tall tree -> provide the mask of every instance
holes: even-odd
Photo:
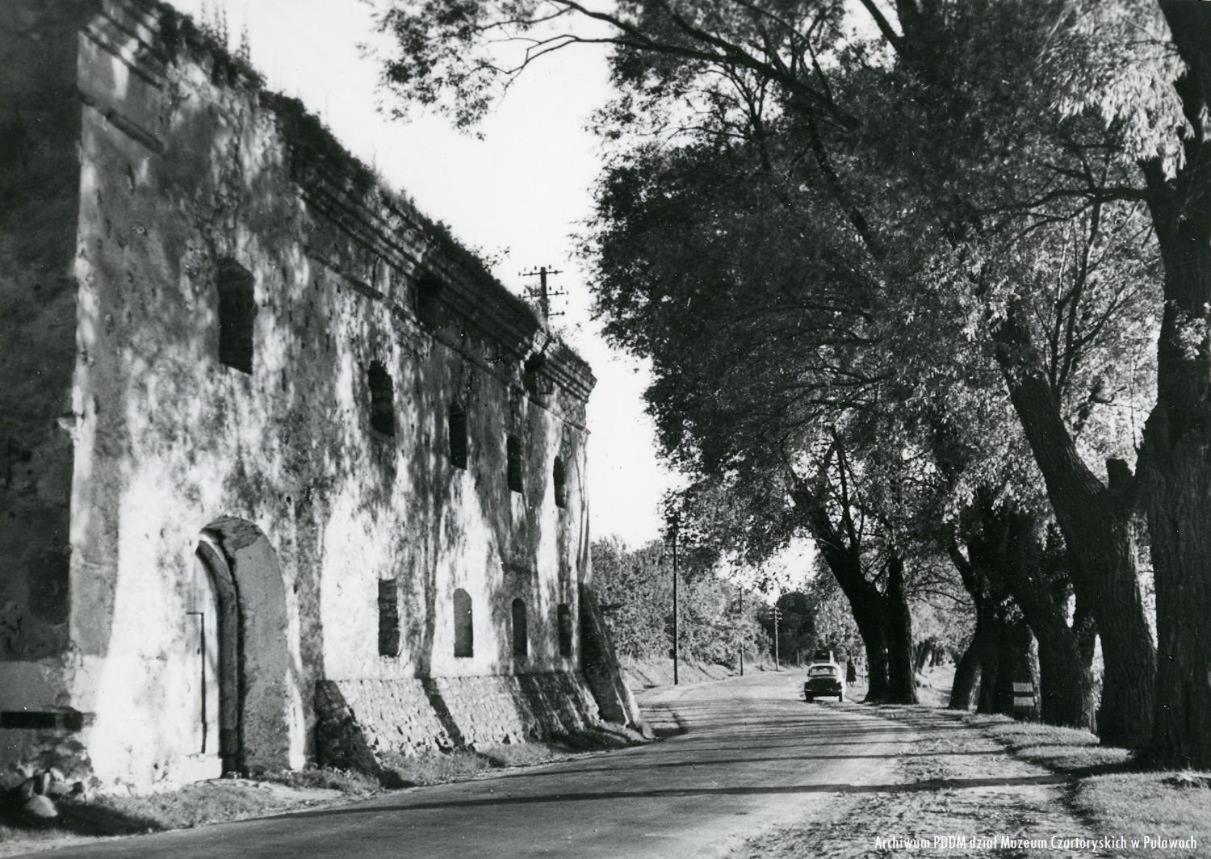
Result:
[[[1164,267],[1162,323],[1158,349],[1157,403],[1147,422],[1139,469],[1144,491],[1155,577],[1159,642],[1154,757],[1169,764],[1211,768],[1211,637],[1205,633],[1207,616],[1211,615],[1211,465],[1207,454],[1211,444],[1211,264],[1211,7],[1196,0],[1159,0],[1179,64],[1157,63],[1179,101],[1182,123],[1155,124],[1146,139],[1154,140],[1158,132],[1169,137],[1136,151]]]
[[[1008,388],[1079,570],[1077,595],[1096,607],[1107,663],[1103,727],[1110,739],[1139,743],[1151,719],[1153,649],[1139,596],[1130,529],[1116,487],[1106,485],[1084,461],[1074,428],[1065,419],[1062,385],[1042,368],[1047,338],[1039,336],[1028,298],[1046,294],[1046,282],[1018,274],[1052,258],[1032,240],[1050,225],[1070,222],[1094,203],[1138,200],[1137,189],[1123,186],[1118,163],[1090,158],[1117,145],[1085,112],[1056,110],[1057,95],[1088,57],[1100,57],[1097,39],[1068,38],[1086,23],[1066,2],[896,2],[894,17],[869,0],[860,3],[877,38],[854,37],[844,2],[738,3],[725,2],[623,3],[605,13],[563,0],[474,0],[452,5],[433,1],[393,6],[382,21],[406,49],[384,65],[387,85],[430,102],[453,92],[460,121],[471,121],[487,107],[493,90],[538,58],[573,44],[601,41],[615,46],[615,80],[625,92],[617,117],[641,110],[688,129],[703,119],[716,142],[741,126],[767,166],[781,140],[790,177],[821,198],[843,238],[814,245],[828,255],[834,280],[855,285],[861,297],[944,272],[958,291],[974,299],[983,313]],[[669,408],[713,390],[708,377],[698,387],[671,373],[664,378]],[[489,46],[516,35],[525,48],[518,59],[501,61]],[[1067,281],[1093,286],[1081,262]],[[1067,288],[1067,306],[1089,305]],[[1173,639],[1179,650],[1192,634],[1188,629]],[[850,380],[859,389],[870,379]]]
[[[595,541],[593,547],[596,588],[619,655],[642,661],[671,657],[672,637],[672,565],[666,546],[658,540],[633,549],[614,538]],[[733,665],[740,650],[750,654],[762,651],[766,643],[757,615],[759,600],[752,596],[740,601],[735,585],[718,575],[711,554],[690,548],[680,569],[679,612],[680,657],[704,662]]]
[[[841,443],[833,440],[813,480],[794,475],[789,491],[795,510],[814,539],[819,552],[848,603],[865,648],[869,677],[868,700],[915,704],[916,696],[912,658],[912,628],[904,577],[904,561],[893,540],[880,540],[865,527],[872,520],[853,486],[855,475]]]

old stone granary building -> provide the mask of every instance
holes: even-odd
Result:
[[[368,753],[503,742],[576,730],[601,717],[632,722],[637,714],[614,670],[592,601],[585,481],[585,403],[595,382],[588,366],[441,229],[383,187],[293,101],[265,91],[257,76],[167,7],[144,0],[9,0],[0,16],[0,604],[0,764],[56,765],[105,786],[151,787],[241,771],[297,768],[311,762],[355,763]]]

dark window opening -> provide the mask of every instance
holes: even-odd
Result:
[[[62,711],[24,711],[8,711],[0,712],[0,728],[22,730],[62,730],[77,732],[93,722],[93,714],[87,714],[72,710]]]
[[[510,491],[519,493],[523,491],[521,455],[521,447],[519,439],[515,436],[509,435],[506,442],[507,472],[507,480]]]
[[[544,355],[534,355],[525,362],[523,369],[523,379],[526,390],[533,397],[541,401],[550,396],[553,390],[553,382],[545,375],[546,359]]]
[[[382,363],[375,361],[370,364],[368,375],[368,383],[370,394],[370,425],[375,432],[390,437],[395,435],[395,421],[393,380]]]
[[[465,411],[457,402],[450,406],[448,417],[449,458],[452,465],[461,469],[466,469],[468,460],[468,437],[467,416]]]
[[[528,655],[528,638],[526,605],[523,599],[515,598],[512,602],[512,652],[515,659],[526,659]]]
[[[556,457],[553,468],[553,483],[555,503],[558,508],[566,508],[567,504],[567,490],[566,469],[562,458]]]
[[[219,342],[219,359],[222,364],[245,373],[252,373],[254,323],[256,312],[252,274],[231,260],[224,260],[219,263],[217,275]]]
[[[565,658],[572,657],[573,637],[573,631],[571,610],[569,604],[561,603],[558,607],[557,621],[558,643],[560,656]]]
[[[441,281],[431,275],[426,275],[418,281],[416,289],[416,311],[419,322],[428,327],[436,327],[439,323],[439,313],[441,293],[444,287]]]
[[[455,658],[469,658],[473,656],[473,620],[471,599],[468,593],[462,589],[457,589],[453,594],[455,635],[454,652]]]
[[[393,578],[378,581],[378,613],[379,617],[378,634],[378,655],[393,657],[398,655],[400,643],[399,605],[397,580]]]

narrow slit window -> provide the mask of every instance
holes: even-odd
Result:
[[[557,628],[559,652],[561,657],[568,658],[572,656],[573,642],[573,630],[571,610],[569,604],[562,603],[558,605],[557,622]]]
[[[469,595],[464,589],[457,589],[454,593],[453,603],[454,607],[454,630],[455,634],[454,653],[455,658],[469,658],[473,656],[473,624],[472,603]]]
[[[553,466],[553,481],[554,497],[555,503],[558,508],[566,508],[567,504],[567,490],[566,469],[562,457],[556,457]]]
[[[521,451],[520,439],[513,435],[508,435],[506,442],[507,474],[507,480],[510,491],[519,493],[523,491]]]
[[[370,364],[368,372],[368,384],[370,395],[370,425],[375,432],[386,437],[394,437],[395,431],[394,389],[392,379],[382,362],[375,361]]]
[[[380,656],[393,657],[399,655],[400,639],[399,606],[397,578],[378,581],[378,612],[379,616],[378,637],[378,651]]]
[[[252,274],[230,259],[219,262],[217,275],[219,343],[218,354],[220,363],[245,373],[251,374],[254,348],[254,326],[256,311]]]
[[[528,657],[528,644],[527,611],[525,601],[516,597],[512,602],[512,651],[515,659],[523,660]]]
[[[448,417],[449,457],[451,464],[457,468],[466,469],[468,461],[468,429],[466,412],[460,404],[454,402],[450,407]]]

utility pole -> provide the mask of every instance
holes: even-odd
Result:
[[[679,641],[678,618],[678,566],[677,547],[679,524],[679,514],[675,512],[670,517],[672,539],[673,605],[673,663],[674,685],[679,685]]]
[[[534,299],[538,301],[544,323],[549,323],[551,317],[565,315],[561,312],[552,313],[551,308],[551,298],[563,296],[567,294],[566,292],[550,292],[547,277],[563,273],[562,270],[549,269],[544,265],[530,272],[523,272],[520,276],[528,278],[539,277],[539,285],[535,287],[527,287],[527,293]]]
[[[739,600],[739,615],[740,637],[738,641],[739,659],[739,676],[744,677],[744,650],[743,627],[744,620],[743,605],[743,586],[738,586]]]
[[[775,604],[773,608],[774,634],[774,644],[775,670],[780,670],[779,645],[779,633],[778,635],[780,616],[781,613],[779,607]]]

